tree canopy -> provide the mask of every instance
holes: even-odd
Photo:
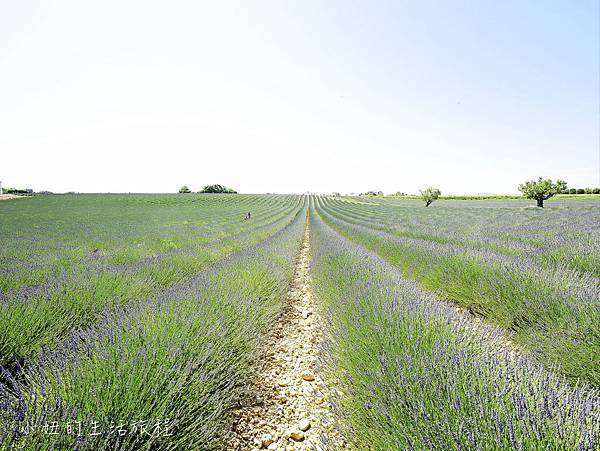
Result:
[[[187,187],[189,186],[183,186],[179,189],[178,193],[182,194],[187,193],[191,193],[191,190]]]
[[[425,206],[427,207],[434,201],[438,199],[441,194],[441,191],[437,188],[431,187],[429,187],[423,190],[420,190],[420,194],[422,198],[425,202]]]
[[[212,185],[208,185],[204,187],[201,191],[198,192],[202,193],[226,193],[237,194],[237,191],[234,190],[225,186],[218,184],[214,184]]]
[[[543,207],[543,202],[555,195],[567,191],[567,183],[562,180],[556,180],[556,182],[550,179],[543,179],[540,176],[537,181],[535,180],[526,181],[518,186],[518,190],[523,193],[526,198],[535,199],[538,207]]]

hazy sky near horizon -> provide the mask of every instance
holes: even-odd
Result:
[[[429,184],[447,193],[514,193],[519,182],[540,176],[566,179],[572,187],[600,186],[599,2],[595,0],[349,1],[101,1],[36,1],[0,2],[0,178],[5,186],[30,187],[36,190],[95,192],[173,192],[185,184],[195,191],[208,183],[223,183],[244,192],[359,192],[369,190],[414,192]]]

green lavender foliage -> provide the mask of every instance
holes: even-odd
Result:
[[[600,433],[600,398],[597,391],[583,386],[571,387],[564,378],[558,377],[527,357],[517,355],[500,331],[458,314],[454,308],[402,277],[400,272],[380,257],[342,237],[321,220],[314,209],[311,218],[314,288],[328,321],[327,334],[321,361],[329,379],[339,393],[335,406],[342,430],[355,449],[387,450],[392,449],[503,449],[598,449]]]
[[[6,231],[0,239],[7,245],[1,247],[0,254],[12,264],[0,269],[0,298],[0,365],[11,365],[34,355],[44,347],[55,345],[72,330],[92,325],[102,311],[117,308],[131,301],[153,297],[188,279],[223,258],[259,242],[286,226],[301,208],[300,197],[231,196],[218,200],[202,195],[178,196],[94,196],[81,195],[23,199],[23,203],[5,209],[0,221]],[[243,216],[249,208],[256,212],[252,221],[244,221]],[[33,271],[36,280],[32,280],[29,271]]]
[[[317,203],[324,220],[344,236],[376,253],[401,271],[407,277],[418,281],[423,288],[436,293],[507,331],[520,348],[548,366],[555,367],[574,382],[581,380],[600,387],[600,285],[593,262],[600,261],[600,235],[597,209],[574,207],[551,211],[534,212],[510,208],[476,208],[423,210],[411,207],[390,205],[369,205],[320,199]],[[576,256],[583,259],[588,255],[591,272]],[[565,259],[548,257],[564,251]],[[562,223],[569,219],[573,224],[566,229]]]
[[[259,351],[264,334],[277,318],[283,296],[289,284],[305,224],[305,210],[300,203],[294,215],[283,228],[271,233],[266,239],[228,256],[204,271],[146,301],[133,302],[103,314],[93,326],[75,332],[57,347],[45,351],[27,363],[20,373],[0,390],[0,449],[24,448],[85,449],[222,449],[223,432],[229,429],[231,411],[249,392],[256,373]],[[130,431],[132,422],[146,421],[153,432],[152,424],[158,420],[169,423],[168,436],[161,433],[147,435],[131,432],[121,436],[114,432],[114,426],[123,422]],[[83,424],[83,435],[67,434],[65,430],[69,421]],[[49,435],[43,427],[54,420],[61,426],[61,434]],[[100,434],[91,434],[93,424],[99,426]]]

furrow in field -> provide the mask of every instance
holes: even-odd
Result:
[[[323,324],[320,310],[315,303],[312,293],[309,269],[310,265],[310,229],[307,221],[293,277],[281,312],[263,344],[260,367],[254,387],[254,392],[234,414],[234,423],[227,441],[227,449],[242,450],[265,449],[276,450],[341,450],[347,448],[331,415],[330,388],[325,385],[316,364],[320,348]]]

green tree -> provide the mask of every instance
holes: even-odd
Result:
[[[225,186],[217,184],[212,184],[214,185],[208,185],[203,188],[200,192],[201,193],[229,193],[236,194],[238,193],[234,190]]]
[[[538,181],[534,180],[528,181],[518,186],[518,190],[522,192],[526,198],[537,200],[537,206],[543,208],[543,202],[556,194],[563,192],[567,189],[567,183],[562,180],[558,180],[555,182],[550,179],[543,179],[539,177]]]
[[[179,189],[178,193],[182,194],[187,193],[191,193],[191,191],[187,186],[183,186]]]
[[[433,202],[438,199],[442,192],[438,189],[433,187],[429,187],[423,190],[420,190],[420,194],[422,198],[425,202],[425,206],[427,207]]]

